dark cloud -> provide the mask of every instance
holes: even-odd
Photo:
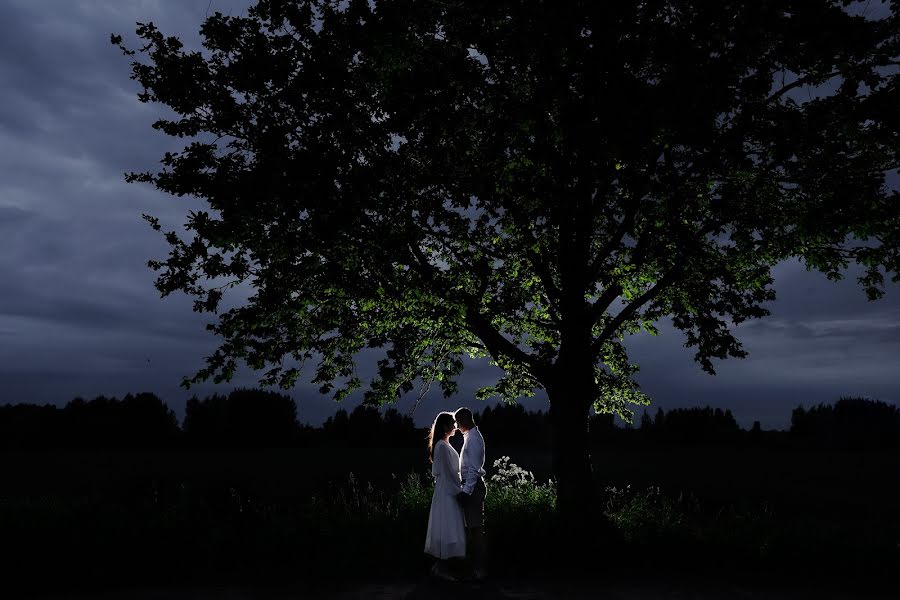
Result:
[[[123,172],[154,169],[165,151],[181,147],[149,126],[166,111],[137,101],[138,86],[129,79],[129,59],[108,43],[111,32],[124,35],[127,44],[135,45],[134,22],[154,21],[165,34],[179,36],[189,48],[200,49],[197,32],[206,12],[242,13],[250,0],[66,0],[6,0],[0,10],[0,168],[0,401],[65,402],[73,398],[153,390],[180,412],[187,397],[254,385],[258,378],[244,367],[230,385],[203,384],[188,392],[178,387],[182,377],[193,375],[218,343],[203,327],[215,316],[191,312],[191,300],[178,294],[160,300],[147,259],[166,257],[167,243],[141,219],[141,212],[159,216],[165,229],[180,229],[188,211],[207,207],[195,199],[165,197],[148,187],[124,184]],[[833,401],[841,395],[864,395],[900,402],[900,386],[892,378],[900,351],[900,304],[896,287],[880,303],[869,304],[852,280],[834,284],[796,264],[783,264],[776,271],[778,296],[769,319],[743,324],[737,330],[751,357],[719,363],[716,378],[702,373],[683,344],[683,335],[664,323],[660,337],[634,336],[627,344],[642,368],[638,381],[663,408],[709,404],[732,409],[745,426],[758,419],[766,426],[784,426],[796,404]],[[498,370],[484,362],[470,362],[457,397],[445,402],[435,385],[417,406],[417,421],[427,424],[436,411],[471,404],[474,390],[495,380]],[[318,395],[315,385],[302,383],[290,393],[299,401],[300,420],[318,423],[335,410],[334,402]],[[226,296],[226,308],[240,304],[253,291],[245,286]],[[398,401],[400,410],[411,411],[419,395],[420,388]],[[528,408],[546,409],[545,395],[524,401]],[[370,375],[374,365],[363,360],[359,374]],[[354,395],[345,406],[350,409],[360,400]]]
[[[667,321],[663,323],[658,337],[641,334],[628,339],[631,356],[643,367],[637,379],[658,405],[665,407],[713,405],[731,409],[745,426],[758,419],[766,427],[783,427],[788,423],[791,409],[800,404],[808,405],[835,401],[842,396],[865,396],[900,404],[900,386],[894,376],[900,364],[900,289],[891,288],[883,299],[869,303],[855,279],[859,272],[852,270],[842,282],[830,282],[819,272],[808,272],[799,262],[781,263],[774,271],[777,299],[769,305],[771,316],[741,324],[734,329],[749,357],[715,362],[716,376],[705,374],[693,360],[693,349],[684,347],[685,336]]]

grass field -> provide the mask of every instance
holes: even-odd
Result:
[[[709,503],[770,502],[777,510],[793,513],[823,512],[827,514],[867,512],[878,517],[894,514],[900,494],[900,454],[882,452],[854,453],[805,449],[785,449],[652,447],[648,448],[601,448],[593,452],[595,475],[600,486],[635,487],[659,486],[667,494],[690,493]],[[416,449],[300,448],[296,449],[80,450],[17,451],[0,453],[4,474],[0,483],[0,493],[8,495],[70,492],[114,485],[132,486],[161,480],[234,485],[259,494],[286,497],[307,493],[329,482],[344,482],[351,471],[358,480],[378,483],[413,472],[426,473],[430,468],[425,451]],[[550,453],[531,449],[489,448],[486,466],[490,477],[494,460],[503,456],[534,474],[539,483],[551,478]]]
[[[397,574],[423,572],[428,568],[422,547],[430,493],[426,452],[416,449],[303,449],[253,450],[153,450],[5,452],[1,454],[0,520],[6,576],[35,578],[50,567],[66,581],[151,578],[161,581],[219,580],[231,578],[368,577],[386,570]],[[900,566],[897,453],[843,453],[787,449],[646,447],[597,449],[594,468],[601,496],[597,514],[604,513],[614,527],[615,538],[591,540],[595,549],[603,551],[610,572],[638,574],[645,568],[720,572],[724,574],[775,572],[801,577],[839,573],[851,577],[886,577]],[[553,517],[543,485],[550,478],[550,456],[543,451],[498,448],[488,450],[488,475],[501,455],[535,474],[537,484],[514,489],[495,484],[487,510],[494,572],[533,575],[545,568],[554,550],[573,541],[555,538]]]

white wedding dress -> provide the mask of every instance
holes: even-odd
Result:
[[[455,496],[462,490],[460,474],[460,458],[455,449],[447,442],[440,440],[435,447],[432,468],[435,484],[428,523],[425,546],[425,552],[439,559],[465,556],[465,531],[463,510]]]

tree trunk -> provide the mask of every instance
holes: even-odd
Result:
[[[551,415],[553,437],[552,464],[558,485],[558,508],[560,515],[568,515],[577,519],[585,516],[592,503],[594,495],[593,475],[588,444],[588,411],[572,405],[579,403],[562,401],[554,403],[551,398]]]
[[[597,512],[601,509],[596,504],[597,497],[589,448],[588,429],[589,410],[591,405],[592,391],[584,374],[566,373],[556,379],[556,384],[547,388],[550,404],[550,415],[552,431],[552,465],[557,484],[557,512],[560,517],[561,536],[578,535],[567,539],[573,540],[584,539],[584,534],[598,524]]]
[[[552,465],[557,484],[557,514],[559,518],[559,541],[556,551],[562,555],[563,564],[577,568],[584,564],[580,559],[591,555],[580,550],[582,546],[593,539],[601,509],[597,504],[588,437],[589,411],[596,393],[595,384],[591,309],[585,301],[585,293],[591,288],[586,277],[590,253],[590,232],[584,230],[584,215],[578,215],[578,206],[588,206],[574,197],[562,205],[564,217],[561,227],[560,260],[560,337],[558,358],[545,376],[545,388],[549,396],[552,434]]]

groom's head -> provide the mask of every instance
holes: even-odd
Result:
[[[464,433],[475,426],[475,425],[472,413],[468,408],[462,407],[457,410],[454,415],[458,428]]]

